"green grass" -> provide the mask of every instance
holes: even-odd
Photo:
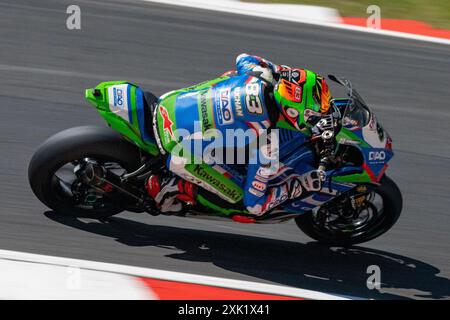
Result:
[[[337,8],[342,16],[355,17],[364,17],[369,15],[365,11],[369,5],[378,5],[381,9],[381,17],[384,18],[416,20],[426,22],[437,28],[450,29],[450,0],[245,0],[243,1],[269,3],[282,3],[299,4],[323,6]]]

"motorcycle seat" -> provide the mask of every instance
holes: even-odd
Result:
[[[154,133],[152,128],[153,118],[153,114],[159,100],[157,96],[156,96],[152,93],[148,91],[144,91],[143,94],[143,101],[145,118],[144,121],[144,127],[146,131],[146,132],[149,136],[154,137]]]

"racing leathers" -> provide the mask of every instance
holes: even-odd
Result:
[[[265,59],[241,53],[236,60],[236,71],[226,73],[222,77],[187,88],[170,92],[161,97],[153,117],[154,132],[161,153],[167,156],[167,168],[176,175],[162,179],[154,175],[147,181],[147,190],[155,200],[162,212],[176,212],[182,210],[184,203],[226,201],[222,205],[254,215],[262,215],[289,199],[299,197],[304,191],[318,191],[321,187],[320,175],[314,168],[312,151],[305,149],[301,157],[301,166],[297,166],[295,173],[283,176],[289,157],[282,162],[284,147],[292,142],[285,138],[280,140],[279,133],[276,129],[290,131],[282,128],[283,118],[273,101],[273,88],[279,76],[280,69],[286,70],[287,66],[279,66]],[[297,132],[288,134],[290,138],[298,141],[309,139],[308,134]],[[198,194],[192,190],[199,185]],[[180,183],[181,178],[186,184]],[[277,183],[271,183],[277,178]],[[242,167],[246,171],[242,174]]]

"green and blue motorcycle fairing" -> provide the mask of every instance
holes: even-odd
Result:
[[[155,215],[161,214],[145,189],[145,182],[148,176],[155,173],[164,175],[167,171],[165,158],[152,129],[154,114],[160,110],[155,105],[163,105],[172,110],[176,109],[177,97],[184,93],[194,91],[209,92],[212,85],[229,78],[221,77],[190,87],[170,92],[159,98],[126,81],[103,82],[94,88],[86,90],[86,98],[91,102],[113,130],[102,126],[80,126],[64,130],[47,139],[35,152],[28,167],[28,177],[32,191],[41,202],[58,214],[95,219],[101,219],[115,215],[123,211],[146,212]],[[299,228],[306,234],[317,241],[330,245],[350,245],[369,241],[388,231],[400,216],[403,204],[401,192],[394,182],[385,173],[389,161],[393,155],[390,137],[373,114],[347,80],[329,76],[333,80],[348,88],[348,99],[334,99],[332,106],[336,121],[333,132],[333,143],[325,148],[329,161],[323,186],[319,192],[303,194],[300,198],[286,201],[271,211],[260,216],[252,216],[241,210],[232,208],[206,197],[199,196],[195,205],[189,206],[179,215],[188,216],[212,216],[247,223],[274,223],[294,219]],[[280,159],[287,171],[296,170],[294,165],[308,148],[310,157],[317,143],[325,143],[326,137],[321,135],[317,141],[308,137],[309,142],[294,138],[296,132],[281,124],[280,132],[286,139],[290,158],[283,163],[284,158]],[[233,171],[244,180],[246,169]],[[212,116],[205,112],[201,118]],[[318,163],[321,168],[322,153]]]

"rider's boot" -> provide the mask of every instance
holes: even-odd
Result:
[[[161,177],[157,175],[153,175],[148,178],[145,186],[148,193],[154,200],[162,213],[178,213],[183,211],[187,205],[191,205],[195,204],[196,190],[197,186],[178,177]]]

